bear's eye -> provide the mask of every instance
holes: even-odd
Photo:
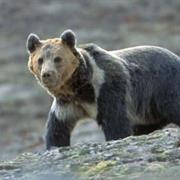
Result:
[[[38,60],[38,64],[41,65],[43,64],[43,58],[39,58]]]
[[[54,59],[54,63],[59,64],[62,60],[62,58],[60,57],[55,57]]]

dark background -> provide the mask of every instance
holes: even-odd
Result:
[[[70,28],[76,32],[78,39],[78,43],[86,43],[93,42],[108,50],[117,49],[140,45],[156,45],[164,47],[180,55],[180,0],[97,0],[18,0],[0,0],[0,160],[13,158],[18,154],[23,152],[40,150],[44,148],[42,140],[46,118],[52,100],[48,94],[39,86],[34,78],[29,72],[27,66],[28,56],[25,48],[25,44],[28,34],[32,32],[38,34],[40,38],[44,39],[53,37],[57,37],[66,29]],[[105,141],[101,131],[91,119],[88,123],[83,123],[77,127],[73,133],[72,144],[92,141],[96,142],[101,141]]]

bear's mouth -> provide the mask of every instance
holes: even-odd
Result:
[[[43,85],[44,86],[48,88],[52,88],[57,86],[57,81],[53,80],[55,79],[51,80],[53,79],[49,79],[47,80],[41,80],[41,82]]]

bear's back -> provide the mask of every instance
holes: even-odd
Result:
[[[113,51],[109,52],[123,59],[127,63],[127,67],[130,73],[132,74],[131,77],[138,78],[142,78],[138,80],[141,81],[153,81],[152,83],[156,81],[160,83],[164,81],[166,81],[165,85],[166,84],[168,84],[168,79],[171,83],[174,79],[180,81],[180,57],[168,50],[164,48],[153,46],[139,46],[135,47]]]
[[[155,63],[161,64],[160,63],[171,65],[169,64],[176,64],[176,65],[180,64],[180,60],[179,56],[164,48],[156,46],[135,46],[137,47],[125,48],[125,49],[109,51],[111,53],[126,60],[127,62],[142,63],[154,63],[154,61],[156,61]]]

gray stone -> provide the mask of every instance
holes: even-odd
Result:
[[[120,140],[96,144],[88,144],[78,145],[66,148],[59,148],[49,151],[34,153],[27,153],[23,154],[11,161],[4,161],[0,162],[0,179],[16,179],[49,180],[47,179],[53,180],[60,179],[67,180],[86,179],[84,180],[93,179],[137,179],[156,180],[167,179],[175,180],[180,177],[180,128],[169,128],[162,130],[156,131],[148,135],[138,136],[133,136]]]

